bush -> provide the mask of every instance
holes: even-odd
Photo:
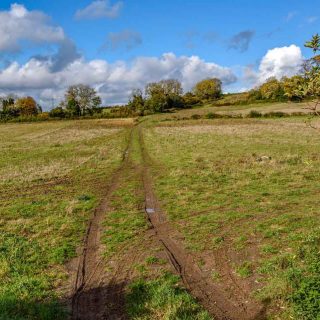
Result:
[[[262,113],[259,112],[255,110],[251,110],[248,115],[247,117],[250,118],[261,118],[263,116]]]
[[[191,119],[196,120],[201,119],[201,116],[198,114],[193,114],[191,117]]]
[[[49,116],[55,118],[64,118],[66,117],[66,113],[64,109],[61,107],[57,107],[53,109],[49,112]]]
[[[279,118],[289,116],[288,114],[280,111],[276,112],[272,112],[266,113],[262,116],[269,118]]]
[[[43,121],[51,119],[50,118],[49,114],[48,112],[44,112],[37,115],[38,119]]]
[[[206,115],[207,120],[208,119],[210,119],[223,118],[223,116],[219,114],[210,112]]]

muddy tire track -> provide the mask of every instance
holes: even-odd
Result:
[[[133,129],[131,129],[129,141],[122,156],[122,162],[120,166],[113,175],[111,179],[110,186],[107,190],[105,195],[99,206],[95,210],[89,222],[85,237],[84,237],[81,254],[77,262],[77,269],[73,287],[71,306],[71,319],[74,320],[108,319],[107,314],[107,301],[115,300],[119,300],[118,292],[122,290],[123,284],[117,284],[105,285],[104,279],[105,275],[105,267],[103,259],[103,247],[101,243],[102,225],[103,221],[108,210],[108,204],[112,194],[116,190],[119,180],[122,171],[127,164],[129,151],[132,143],[132,135]]]
[[[181,278],[188,291],[193,295],[216,320],[244,320],[265,319],[265,308],[249,297],[240,289],[236,295],[230,295],[229,290],[224,290],[214,282],[199,267],[190,253],[187,253],[182,244],[172,236],[177,234],[177,231],[172,229],[153,191],[153,185],[149,171],[149,166],[151,159],[144,145],[142,130],[143,129],[139,128],[139,138],[144,167],[143,172],[143,180],[145,192],[145,209],[146,215],[151,225],[154,229],[156,236],[165,249],[169,261]],[[227,283],[227,285],[236,281],[232,276]],[[223,256],[220,260],[224,261]]]

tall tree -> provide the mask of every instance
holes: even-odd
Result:
[[[215,78],[211,78],[209,79],[205,79],[201,81],[196,84],[193,90],[194,94],[200,99],[205,100],[212,100],[217,99],[221,96],[222,92],[222,83],[220,79]]]
[[[67,110],[70,110],[74,115],[78,113],[81,115],[89,114],[93,113],[95,109],[101,106],[101,98],[98,96],[96,90],[86,85],[81,84],[79,85],[70,86],[67,91],[65,95],[65,103]]]
[[[313,35],[311,39],[312,40],[310,40],[306,42],[305,43],[305,47],[310,48],[312,49],[314,54],[316,54],[320,49],[320,37],[318,33],[314,35]]]
[[[29,97],[24,97],[17,100],[15,103],[16,108],[19,110],[20,115],[29,116],[38,114],[39,111],[38,106],[36,102],[32,97],[28,96]]]
[[[145,100],[143,96],[142,90],[138,89],[134,89],[132,92],[130,99],[128,103],[128,106],[131,111],[140,115],[143,115],[145,107]]]
[[[312,49],[313,53],[313,57],[305,61],[304,68],[304,80],[303,82],[296,91],[297,95],[303,98],[307,98],[308,107],[312,111],[314,115],[320,115],[318,110],[320,105],[320,56],[317,54],[320,49],[320,36],[316,33],[309,42],[308,40],[305,44],[305,46]],[[310,120],[309,124],[312,126]]]
[[[175,108],[180,108],[183,106],[182,99],[182,95],[183,91],[181,83],[177,80],[173,79],[169,79],[167,80],[162,80],[158,82],[150,83],[146,85],[145,92],[147,98],[146,103],[147,108],[157,112],[162,112],[168,109]]]

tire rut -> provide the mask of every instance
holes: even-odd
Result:
[[[105,272],[102,254],[102,245],[100,240],[101,236],[101,226],[108,210],[108,204],[111,196],[117,187],[121,172],[127,164],[128,160],[129,149],[132,143],[132,133],[133,129],[131,129],[129,141],[125,150],[122,156],[122,162],[120,166],[112,176],[110,186],[107,190],[104,198],[94,212],[89,222],[85,237],[84,237],[81,254],[78,260],[78,265],[73,288],[71,307],[71,319],[74,320],[108,319],[106,313],[106,309],[108,297],[110,301],[110,295],[119,290],[116,286],[121,286],[121,284],[109,284],[107,287],[104,283],[104,276]]]

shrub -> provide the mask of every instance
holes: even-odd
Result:
[[[258,118],[262,117],[262,113],[259,112],[255,110],[251,110],[248,115],[247,117],[252,118]]]
[[[39,120],[49,120],[50,118],[50,117],[48,112],[44,112],[39,114],[37,115],[39,116],[37,116]]]
[[[64,118],[66,115],[66,113],[62,107],[57,107],[53,109],[49,112],[50,117],[57,118]]]
[[[223,116],[219,114],[210,112],[206,115],[207,120],[208,119],[210,119],[223,118]]]
[[[262,116],[269,118],[267,117],[273,118],[277,118],[289,116],[287,115],[289,114],[279,111],[275,112],[272,112],[266,113]]]

